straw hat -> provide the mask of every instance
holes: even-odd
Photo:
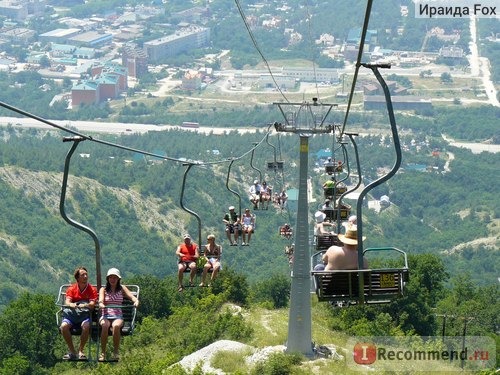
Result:
[[[349,245],[357,245],[358,243],[357,227],[353,225],[353,226],[348,227],[345,234],[340,234],[338,235],[338,239],[343,243]],[[363,236],[363,240],[367,238]]]

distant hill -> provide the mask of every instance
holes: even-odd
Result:
[[[278,228],[285,223],[295,224],[295,212],[284,210],[257,211],[257,228],[250,247],[229,247],[221,220],[229,205],[239,206],[239,198],[227,190],[226,183],[241,196],[242,209],[248,205],[247,192],[250,182],[260,174],[250,167],[250,154],[234,163],[229,178],[227,158],[247,153],[253,142],[261,140],[265,133],[209,135],[179,131],[167,131],[146,134],[104,138],[139,149],[165,151],[169,156],[216,162],[203,167],[194,167],[186,177],[184,205],[200,215],[202,232],[198,233],[198,221],[180,206],[180,196],[185,167],[178,163],[135,157],[128,152],[85,141],[72,159],[66,205],[67,215],[95,230],[101,243],[102,269],[116,265],[128,277],[147,274],[163,277],[174,274],[176,268],[174,251],[184,232],[188,231],[197,239],[200,234],[203,242],[208,233],[215,233],[224,248],[224,266],[242,271],[252,282],[274,273],[287,275],[290,269],[283,249],[289,242],[278,235]],[[439,173],[413,171],[404,168],[386,184],[372,192],[369,199],[376,200],[385,194],[390,197],[391,205],[380,213],[363,208],[366,246],[395,246],[413,254],[428,252],[442,254],[452,274],[470,270],[480,283],[494,283],[498,275],[495,267],[498,251],[498,191],[494,171],[498,154],[472,154],[466,150],[448,148],[440,136],[423,141],[424,137],[414,132],[403,137],[403,143],[409,147],[404,153],[404,163],[418,163],[436,167]],[[0,170],[0,239],[1,259],[0,304],[5,304],[23,290],[55,293],[59,284],[71,281],[72,270],[81,263],[91,268],[91,279],[95,277],[95,253],[93,239],[64,222],[58,212],[63,163],[69,145],[61,143],[59,132],[6,129],[3,132],[0,156],[3,161]],[[298,137],[292,135],[270,139],[279,148],[284,164],[283,174],[267,170],[267,160],[273,160],[273,150],[264,143],[255,152],[254,164],[275,190],[297,187]],[[363,175],[373,180],[384,166],[390,166],[393,159],[392,147],[377,134],[358,138]],[[331,140],[326,137],[313,137],[311,141],[310,163],[312,194],[315,201],[310,204],[311,219],[322,199],[321,185],[326,177],[320,168],[314,173],[316,151],[331,147]],[[453,151],[455,158],[450,163],[450,172],[441,173],[448,154],[442,151],[439,157],[430,155],[435,148]],[[216,149],[219,155],[209,152]]]

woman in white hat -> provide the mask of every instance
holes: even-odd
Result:
[[[99,322],[101,326],[101,353],[99,357],[99,361],[106,361],[106,349],[109,329],[111,328],[113,339],[114,348],[113,353],[113,360],[119,360],[119,350],[121,335],[121,329],[124,323],[123,318],[122,309],[118,307],[105,307],[108,305],[118,306],[123,304],[123,297],[130,299],[136,308],[139,304],[139,300],[132,294],[128,288],[120,283],[121,277],[120,271],[116,268],[110,268],[107,273],[106,280],[106,286],[101,288],[99,292],[99,307],[101,309],[101,316]]]
[[[315,214],[315,219],[316,223],[315,228],[315,234],[318,236],[326,236],[335,235],[333,223],[327,222],[325,222],[326,215],[325,213],[321,211],[317,211]]]

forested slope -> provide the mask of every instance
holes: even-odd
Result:
[[[419,134],[419,120],[401,116],[398,120],[402,128],[415,127],[415,132],[403,136],[403,167],[398,175],[373,192],[372,200],[388,194],[393,205],[380,213],[364,209],[366,246],[396,246],[412,254],[428,252],[441,255],[452,273],[467,269],[483,283],[493,283],[497,275],[498,206],[495,170],[499,155],[487,153],[476,155],[462,149],[450,149],[439,136],[429,138]],[[180,196],[185,167],[180,163],[164,161],[87,141],[81,144],[72,160],[66,209],[69,216],[94,229],[101,240],[103,268],[116,265],[128,275],[150,274],[161,277],[172,274],[175,269],[174,251],[184,231],[188,231],[198,239],[197,221],[180,207]],[[78,263],[94,267],[94,245],[90,237],[65,223],[58,212],[64,158],[69,148],[61,139],[61,132],[39,132],[6,128],[2,132],[0,182],[3,197],[1,201],[2,273],[0,300],[5,304],[24,288],[53,293],[61,282],[69,281],[72,270]],[[226,245],[221,220],[229,205],[239,206],[238,198],[227,190],[226,182],[242,196],[242,208],[248,205],[246,191],[258,173],[250,167],[250,155],[235,161],[228,177],[228,158],[239,157],[264,138],[264,132],[241,136],[234,132],[221,136],[175,131],[107,138],[127,146],[173,157],[215,162],[207,166],[193,168],[186,177],[184,205],[199,214],[202,222],[202,240],[213,231],[225,247],[224,263],[248,275],[251,281],[270,273],[287,274],[288,266],[283,251],[287,242],[278,236],[278,227],[286,222],[294,223],[294,212],[270,210],[257,212],[257,231],[250,248],[231,248]],[[298,137],[289,136],[270,136],[270,142],[279,147],[279,158],[284,160],[284,175],[266,169],[266,162],[274,159],[273,149],[264,142],[255,150],[253,163],[275,189],[297,187]],[[363,177],[375,179],[381,169],[392,165],[394,157],[390,140],[376,135],[382,132],[380,125],[364,129],[373,135],[358,137]],[[317,150],[333,146],[328,137],[312,137],[310,165],[314,201],[310,204],[311,215],[321,201],[321,185],[325,177],[320,169],[314,171]],[[405,167],[413,163],[434,167],[436,172],[417,172]],[[29,269],[43,269],[47,276],[42,280],[29,273]],[[450,172],[442,173],[445,162],[450,162]],[[439,150],[439,156],[432,156],[432,150]],[[484,121],[485,129],[489,129],[489,121]],[[452,151],[454,159],[448,160]]]

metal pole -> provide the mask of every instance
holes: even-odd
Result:
[[[183,179],[180,198],[180,204],[181,208],[192,215],[197,219],[198,227],[198,247],[200,248],[202,244],[201,225],[201,219],[199,215],[195,212],[184,205],[184,195],[187,176],[187,175],[193,164],[185,164],[183,165],[187,165],[187,167],[184,174]]]
[[[288,336],[286,352],[291,353],[300,353],[307,357],[313,358],[314,354],[312,339],[311,304],[310,285],[311,260],[309,254],[309,225],[308,192],[307,183],[308,169],[309,137],[314,134],[327,134],[333,132],[333,125],[325,123],[333,105],[319,103],[317,98],[313,98],[312,104],[306,102],[296,103],[275,103],[279,108],[285,119],[285,124],[275,122],[274,126],[277,132],[292,132],[300,135],[299,179],[299,185],[297,219],[295,232],[296,238],[291,278],[290,310],[289,315]],[[296,111],[293,118],[289,118],[282,108],[286,106],[295,106]],[[319,122],[312,108],[316,110],[326,109],[326,113]]]
[[[360,64],[372,70],[383,90],[385,97],[388,114],[393,140],[394,147],[396,154],[396,159],[394,164],[390,171],[385,175],[374,181],[365,187],[361,192],[358,199],[356,213],[357,217],[358,251],[358,268],[363,269],[363,236],[362,213],[362,206],[364,198],[368,193],[369,191],[385,182],[395,175],[401,164],[402,156],[400,143],[390,92],[388,86],[378,70],[379,67],[384,68],[390,68],[390,65],[384,64],[380,65]],[[360,304],[364,304],[364,277],[360,271],[359,278],[359,286]]]
[[[232,190],[229,186],[229,179],[232,166],[235,160],[236,159],[232,159],[229,165],[226,180],[226,188],[232,193],[238,197],[238,217],[241,217],[242,213],[242,209],[241,204],[242,199],[240,194],[234,190]]]
[[[82,137],[77,136],[73,137],[64,137],[62,142],[73,142],[72,146],[68,152],[65,161],[62,185],[59,208],[60,213],[64,220],[71,225],[89,234],[92,238],[94,242],[95,248],[96,270],[96,274],[97,290],[99,290],[102,285],[101,278],[101,263],[100,244],[96,233],[90,228],[68,217],[65,211],[65,202],[70,162],[71,158],[79,143],[86,139]]]
[[[255,142],[253,145],[254,146],[251,153],[251,157],[250,164],[251,168],[259,173],[259,182],[262,182],[262,172],[257,168],[253,165],[254,152],[256,147],[259,144]]]
[[[301,353],[308,357],[313,357],[313,351],[311,321],[310,271],[311,269],[311,261],[309,256],[308,237],[309,226],[308,219],[307,185],[308,167],[308,153],[309,149],[308,140],[308,136],[300,135],[300,142],[299,188],[298,203],[297,222],[295,231],[296,237],[293,265],[291,279],[291,291],[287,347],[285,352],[292,353]]]

